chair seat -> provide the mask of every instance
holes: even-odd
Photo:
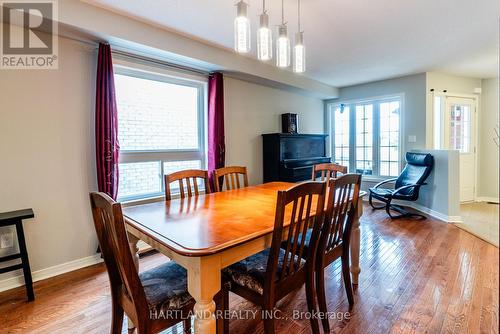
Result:
[[[383,188],[370,188],[369,191],[374,195],[379,197],[388,198],[398,199],[405,200],[413,200],[413,195],[408,195],[400,193],[398,193],[394,195],[395,190],[391,189]]]
[[[153,308],[157,310],[181,309],[190,303],[194,303],[194,299],[190,295],[187,290],[187,272],[184,268],[172,261],[170,261],[138,275],[144,288],[147,301],[150,309]]]
[[[260,294],[263,294],[264,280],[265,282],[266,276],[267,264],[270,251],[270,248],[249,257],[226,268],[223,271],[224,276],[232,283],[248,288]],[[281,249],[280,250],[277,271],[277,275],[280,276],[283,265],[283,261],[285,254],[285,250]],[[304,265],[305,260],[301,259],[301,265]]]
[[[385,197],[389,197],[393,194],[394,190],[385,188],[370,188],[369,191],[379,196]]]

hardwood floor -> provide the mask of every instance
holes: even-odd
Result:
[[[499,315],[499,249],[453,225],[430,219],[425,221],[411,220],[389,220],[383,211],[374,212],[367,206],[361,222],[362,239],[361,244],[361,267],[360,284],[355,293],[355,304],[349,319],[329,320],[333,333],[498,333]],[[108,278],[103,265],[97,265],[35,283],[36,300],[31,303],[26,302],[25,291],[21,288],[0,293],[0,333],[109,333],[110,317],[110,295]],[[294,319],[294,310],[307,311],[304,288],[282,300],[278,305],[281,314],[290,319],[277,321],[277,333],[309,333],[309,321],[305,319]],[[341,280],[340,260],[326,269],[327,290],[330,312],[347,312],[348,306]],[[230,324],[231,333],[263,333],[263,327],[260,318],[248,320],[232,320]],[[141,259],[141,271],[150,268],[166,260],[161,254],[155,254]],[[230,310],[258,310],[249,303],[231,294]],[[174,328],[165,333],[182,333],[181,328]]]

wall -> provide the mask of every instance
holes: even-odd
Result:
[[[251,184],[261,183],[263,179],[262,166],[262,139],[261,134],[266,133],[281,132],[281,114],[289,112],[298,114],[298,127],[300,133],[323,133],[323,101],[319,99],[296,94],[243,81],[225,76],[224,84],[225,104],[225,130],[226,152],[226,165],[247,165],[249,172],[249,180]]]
[[[339,91],[339,99],[327,101],[342,101],[355,100],[394,94],[404,93],[404,109],[402,119],[402,152],[415,151],[429,152],[435,156],[435,168],[428,181],[428,185],[423,187],[419,201],[410,205],[421,211],[429,213],[445,221],[459,221],[459,198],[453,194],[458,194],[458,152],[438,150],[427,150],[429,138],[429,132],[433,133],[428,125],[429,101],[427,92],[430,86],[439,90],[446,89],[450,92],[467,92],[472,95],[474,87],[480,87],[480,80],[456,77],[438,73],[423,73],[403,77],[342,88]],[[363,190],[367,190],[379,181],[373,180],[365,180],[362,186]],[[411,143],[407,140],[410,135],[416,136],[416,142]]]
[[[460,217],[459,200],[459,156],[458,151],[446,150],[415,150],[415,152],[426,153],[430,153],[434,158],[434,167],[432,173],[426,181],[427,184],[421,187],[419,198],[415,203],[414,207],[430,214],[438,218],[448,222],[458,222],[462,219]]]
[[[65,0],[58,2],[58,17],[60,33],[73,34],[77,31],[108,41],[115,47],[119,46],[137,53],[146,54],[190,66],[213,70],[220,70],[237,72],[247,78],[262,79],[281,88],[295,88],[322,98],[331,98],[336,97],[338,92],[336,88],[300,75],[296,75],[291,71],[284,71],[269,63],[259,61],[252,57],[245,57],[238,55],[231,49],[223,48],[219,46],[166,29],[147,21],[143,22],[126,15],[100,8],[80,0]]]
[[[0,178],[0,212],[33,207],[36,218],[25,222],[25,231],[32,271],[36,272],[63,263],[95,255],[97,244],[92,221],[88,196],[89,191],[96,189],[94,150],[93,117],[95,88],[95,49],[66,39],[59,39],[59,70],[0,70],[0,155],[2,159]],[[11,277],[16,273],[0,274],[0,280]]]
[[[34,281],[101,261],[96,252],[97,242],[92,221],[88,193],[96,189],[94,146],[94,98],[95,92],[96,48],[63,38],[59,38],[59,70],[2,70],[0,77],[0,155],[2,159],[0,178],[0,212],[32,207],[36,217],[25,222],[25,231]],[[295,112],[299,114],[300,131],[304,133],[323,133],[323,102],[319,99],[225,77],[225,111],[227,164],[239,164],[248,166],[250,173],[250,182],[254,184],[262,181],[262,133],[280,131],[280,114],[284,112]],[[19,271],[0,275],[0,291],[22,284]]]
[[[495,134],[494,130],[494,126],[499,123],[498,117],[499,107],[499,90],[498,78],[488,79],[481,80],[481,79],[458,76],[436,72],[429,72],[427,75],[427,109],[428,115],[432,115],[432,94],[430,94],[430,88],[441,93],[444,89],[449,94],[474,95],[474,88],[482,88],[481,94],[478,94],[478,133],[477,152],[478,156],[477,187],[477,191],[476,195],[478,200],[491,201],[498,202],[499,191],[498,187],[499,181],[498,175],[499,167],[499,154],[498,149],[493,140]],[[428,128],[432,130],[432,116],[428,118]],[[433,131],[428,131],[428,140],[432,141]]]
[[[426,124],[426,109],[425,92],[426,76],[424,72],[420,74],[412,75],[398,78],[379,81],[358,85],[341,88],[339,90],[339,99],[329,100],[332,101],[343,101],[355,99],[362,99],[404,93],[404,106],[402,134],[403,133],[402,152],[414,149],[425,148]],[[410,135],[416,136],[416,142],[411,143],[407,140]]]
[[[482,92],[481,97],[482,105],[479,117],[479,165],[478,196],[488,201],[494,201],[498,202],[499,196],[499,149],[493,140],[495,136],[494,127],[499,125],[499,78],[482,80]]]
[[[434,94],[429,91],[433,88],[435,92],[442,92],[446,90],[448,94],[473,95],[474,93],[474,88],[481,88],[481,79],[458,76],[439,72],[426,72],[426,88],[427,120],[426,124],[427,130],[426,147],[429,148],[433,147],[433,98]],[[481,98],[478,101],[478,110],[481,110]]]

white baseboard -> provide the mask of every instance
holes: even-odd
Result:
[[[448,223],[459,223],[463,222],[461,216],[449,216],[439,212],[433,210],[416,203],[412,203],[408,204],[405,205],[407,206],[421,212],[429,215],[433,217],[434,218],[441,220]]]
[[[493,197],[477,197],[476,200],[478,202],[484,202],[499,203],[499,198]]]
[[[432,217],[448,223],[461,223],[462,221],[461,216],[449,216],[442,213],[438,212],[414,202],[410,202],[400,201],[395,200],[391,203],[398,205],[405,206],[416,210],[420,212],[428,215]],[[374,198],[374,202],[383,203],[375,199]],[[367,199],[365,195],[364,201],[368,201],[368,197]]]
[[[34,282],[49,278],[72,271],[92,265],[99,263],[103,261],[99,253],[91,256],[71,261],[36,271],[32,272],[32,277]],[[24,278],[22,274],[18,276],[12,277],[0,281],[0,292],[14,288],[24,285]]]

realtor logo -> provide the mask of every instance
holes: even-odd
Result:
[[[2,20],[1,29],[1,34],[0,69],[58,69],[58,61],[57,24],[56,20],[57,10],[57,2],[49,0],[41,1],[0,1],[1,16]]]

